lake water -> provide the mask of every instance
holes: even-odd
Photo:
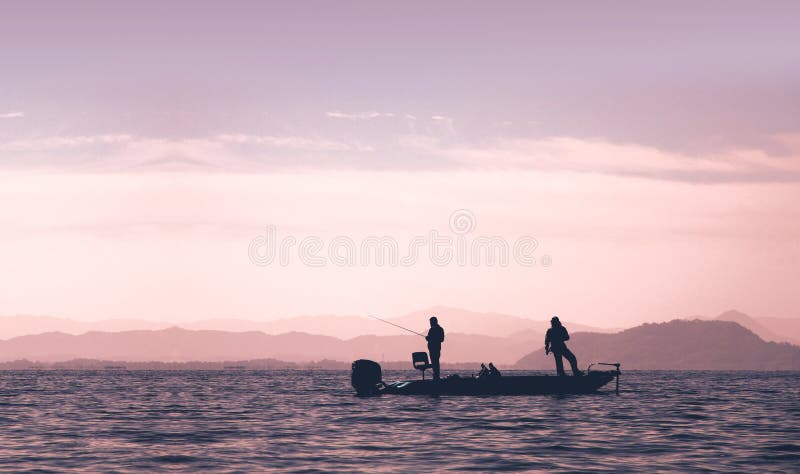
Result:
[[[86,371],[0,372],[0,470],[181,471],[259,471],[268,470],[326,471],[521,470],[571,471],[589,469],[644,471],[659,470],[798,471],[800,464],[800,373],[706,372],[623,372],[620,397],[609,391],[596,395],[489,397],[386,396],[361,400],[353,395],[347,372],[317,371],[256,372]],[[417,373],[387,372],[384,381],[418,377]]]

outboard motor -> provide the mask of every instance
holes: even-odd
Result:
[[[379,386],[382,382],[382,370],[380,365],[374,361],[363,359],[352,362],[351,384],[359,396],[367,396],[379,393]]]

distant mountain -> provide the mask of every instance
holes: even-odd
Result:
[[[97,321],[83,321],[47,316],[26,315],[0,316],[0,339],[10,339],[19,336],[37,334],[48,332],[61,332],[69,334],[81,334],[91,331],[117,331],[154,329],[165,329],[173,324],[135,319],[113,319]]]
[[[36,335],[23,336],[0,342],[0,361],[27,359],[38,361],[60,361],[74,359],[93,359],[139,361],[161,361],[170,362],[198,360],[211,361],[272,358],[288,361],[301,360],[319,360],[327,353],[340,354],[341,340],[325,336],[316,336],[300,333],[291,333],[280,336],[271,336],[257,332],[195,331],[174,327],[155,331],[90,332],[80,335],[73,335],[55,332]]]
[[[756,319],[762,324],[767,327],[781,338],[785,338],[794,344],[800,345],[800,318],[790,319],[790,318],[760,317]]]
[[[45,316],[18,315],[0,317],[0,340],[26,335],[42,334],[48,332],[59,332],[76,335],[92,331],[110,332],[144,330],[157,330],[175,327],[198,330],[215,330],[236,332],[259,331],[269,334],[280,334],[290,332],[305,332],[343,338],[349,338],[364,334],[397,334],[398,330],[374,320],[356,316],[304,316],[267,321],[259,321],[231,318],[225,318],[176,323],[151,321],[136,319],[112,319],[96,321],[83,321]]]
[[[245,370],[274,370],[318,368],[323,369],[345,369],[349,367],[349,363],[330,361],[324,360],[305,365],[271,359],[261,359],[241,361],[229,361],[207,362],[198,361],[182,362],[161,362],[157,361],[139,362],[91,359],[77,359],[55,362],[42,362],[19,359],[12,361],[0,362],[0,370],[99,370],[108,371],[131,370],[228,370],[232,371]]]
[[[414,335],[362,336],[345,340],[332,337],[295,332],[278,335],[269,335],[259,331],[236,332],[172,328],[160,330],[105,332],[94,331],[80,335],[53,333],[23,336],[0,342],[0,363],[25,359],[34,363],[51,363],[87,359],[141,363],[155,361],[174,363],[268,360],[307,365],[315,361],[327,360],[347,363],[360,357],[380,361],[409,361],[411,352],[425,350],[425,340]],[[764,341],[737,323],[724,321],[676,320],[668,323],[647,324],[613,334],[573,332],[569,346],[576,354],[582,367],[596,361],[621,362],[626,369],[752,369],[757,370],[800,369],[800,347]],[[542,333],[532,330],[519,332],[507,337],[462,334],[448,332],[443,351],[443,363],[490,362],[507,366],[514,364],[516,368],[553,370],[553,359],[543,354]]]
[[[359,316],[317,315],[313,316],[299,316],[267,321],[256,321],[236,319],[217,319],[177,324],[186,329],[237,331],[260,331],[270,334],[281,334],[289,332],[302,332],[325,335],[346,339],[364,335],[389,336],[406,334],[403,330],[372,318]],[[429,316],[436,315],[448,333],[474,334],[496,337],[505,337],[524,331],[534,331],[541,334],[549,327],[549,321],[539,321],[517,316],[499,313],[483,313],[442,306],[437,306],[425,310],[417,311],[398,317],[375,314],[380,318],[421,333],[427,333]],[[617,330],[571,323],[570,327],[580,331],[613,332]]]
[[[760,370],[800,370],[800,347],[784,343],[765,342],[752,332],[737,323],[725,321],[675,320],[667,323],[641,325],[615,334],[574,333],[568,345],[578,358],[579,364],[584,370],[590,362],[621,362],[623,369],[660,369],[733,370],[737,369]],[[520,359],[514,367],[522,369],[538,369],[555,370],[552,356],[545,356],[543,346]]]
[[[391,322],[407,327],[420,332],[426,331],[429,326],[428,322],[429,316],[437,316],[441,324],[447,331],[468,334],[479,334],[500,337],[507,337],[520,332],[536,333],[542,337],[550,324],[549,320],[536,320],[507,314],[490,312],[484,313],[443,306],[436,306],[426,310],[413,312],[403,316],[391,319]],[[619,331],[618,329],[590,326],[569,322],[569,331],[586,331],[606,333]]]
[[[177,323],[148,321],[132,319],[89,322],[43,316],[12,316],[0,317],[0,339],[9,339],[20,336],[56,332],[77,335],[92,331],[114,331],[157,330],[175,326],[187,329],[238,332],[258,331],[274,335],[292,332],[300,332],[330,336],[342,339],[348,339],[363,335],[389,336],[407,334],[403,330],[371,318],[359,316],[318,315],[314,316],[302,316],[265,321],[258,321],[230,318]],[[423,333],[428,330],[428,318],[432,315],[437,315],[448,333],[474,334],[495,337],[505,337],[522,332],[543,334],[550,321],[538,321],[527,318],[499,313],[482,313],[453,308],[439,306],[397,317],[382,315],[377,316],[413,330]],[[570,323],[570,330],[577,331],[612,332],[616,330]]]
[[[175,327],[156,331],[93,332],[77,335],[54,333],[23,336],[0,342],[0,362],[22,359],[43,362],[65,361],[75,359],[94,359],[131,362],[154,361],[170,362],[275,359],[290,362],[304,362],[326,359],[350,361],[360,358],[394,361],[410,360],[411,352],[426,350],[426,343],[421,337],[412,335],[386,336],[361,336],[347,340],[324,336],[295,332],[278,335],[270,335],[260,332],[234,332],[185,329]],[[487,336],[448,333],[443,353],[446,362],[492,361],[499,364],[511,364],[530,351],[537,344],[532,340],[499,338]]]
[[[783,342],[789,342],[795,344],[800,344],[800,320],[773,318],[754,318],[735,310],[730,310],[719,315],[716,319],[722,321],[728,321],[735,322],[748,329],[766,341]]]
[[[276,335],[291,332],[302,332],[330,336],[345,339],[367,334],[385,335],[398,334],[398,330],[372,319],[358,316],[316,315],[312,316],[301,316],[265,321],[258,321],[238,319],[217,319],[183,323],[177,325],[186,329],[203,330],[215,330],[241,332],[246,331],[259,331],[269,334]]]
[[[19,359],[14,361],[0,362],[0,370],[92,370],[101,371],[140,370],[222,370],[235,372],[245,370],[337,370],[346,370],[350,369],[352,361],[337,361],[325,359],[301,364],[271,359],[263,359],[207,362],[201,361],[179,362],[160,362],[156,361],[144,362],[116,361],[93,359],[75,359],[57,362],[35,362],[25,359]],[[442,363],[442,369],[447,371],[476,372],[480,366],[479,361],[456,363]],[[408,361],[389,361],[380,363],[383,370],[412,370]]]

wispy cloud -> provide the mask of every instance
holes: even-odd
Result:
[[[456,131],[454,125],[453,120],[451,117],[440,115],[434,115],[429,118],[434,122],[439,125],[446,132],[451,135],[455,135]]]
[[[496,170],[525,170],[558,173],[602,174],[622,177],[694,183],[753,182],[800,182],[800,134],[774,138],[787,151],[779,156],[757,148],[736,148],[709,153],[688,155],[637,144],[620,144],[601,139],[585,139],[573,137],[550,137],[538,139],[515,139],[501,138],[469,143],[453,135],[431,129],[431,133],[413,133],[365,143],[352,139],[295,135],[259,135],[243,133],[225,133],[202,138],[182,139],[138,137],[128,133],[42,137],[0,142],[3,159],[0,166],[10,168],[40,167],[63,170],[120,170],[165,168],[264,172],[289,169],[333,169],[415,171]],[[451,121],[446,117],[433,120],[448,128]]]
[[[330,111],[326,112],[326,116],[330,118],[338,119],[359,120],[370,120],[382,117],[390,118],[395,117],[395,114],[390,112],[378,112],[374,111],[358,113],[346,113],[338,111]]]
[[[0,119],[6,119],[21,118],[25,117],[23,112],[8,112],[6,113],[1,113],[0,115]]]
[[[24,152],[58,150],[67,148],[82,147],[90,145],[109,145],[126,143],[133,140],[133,136],[128,134],[101,134],[99,135],[55,136],[16,140],[5,142],[0,142],[0,151],[15,152]]]
[[[265,171],[282,168],[340,166],[349,162],[351,166],[357,166],[352,157],[375,151],[372,146],[355,141],[343,141],[311,136],[290,136],[256,135],[240,133],[225,133],[205,138],[175,139],[144,137],[136,137],[130,134],[112,134],[38,137],[0,142],[0,151],[4,158],[0,166],[11,168],[40,168],[62,170],[122,171],[137,169],[193,169],[240,171]]]
[[[412,137],[404,142],[408,147],[428,156],[434,156],[449,166],[465,169],[518,169],[557,172],[593,173],[620,176],[695,183],[800,181],[800,146],[795,147],[785,156],[774,156],[760,149],[741,148],[697,155],[680,154],[638,144],[618,144],[599,139],[582,139],[570,137],[554,137],[539,139],[502,139],[479,145],[446,145],[442,141],[428,138],[416,139]],[[783,136],[775,138],[787,147],[800,141],[791,137]]]
[[[39,137],[0,142],[0,151],[15,152],[56,151],[62,151],[71,149],[88,148],[99,145],[116,145],[120,147],[139,147],[144,144],[165,149],[174,149],[186,144],[203,144],[211,148],[217,148],[221,146],[251,145],[281,149],[287,149],[304,151],[332,151],[336,152],[353,151],[373,151],[370,146],[318,137],[294,136],[256,135],[238,133],[226,133],[207,138],[191,139],[171,139],[140,137],[135,137],[130,134],[121,133],[113,134],[58,136]]]
[[[348,151],[371,151],[371,149],[362,145],[321,138],[314,138],[298,136],[283,136],[261,135],[237,134],[221,134],[216,137],[218,141],[229,144],[250,145],[256,145],[279,148],[312,151],[335,151],[339,152]]]

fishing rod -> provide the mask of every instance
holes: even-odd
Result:
[[[422,337],[426,337],[426,336],[420,333],[404,327],[388,321],[371,315],[366,315],[369,317],[385,323],[391,325],[409,332],[420,336]]]

